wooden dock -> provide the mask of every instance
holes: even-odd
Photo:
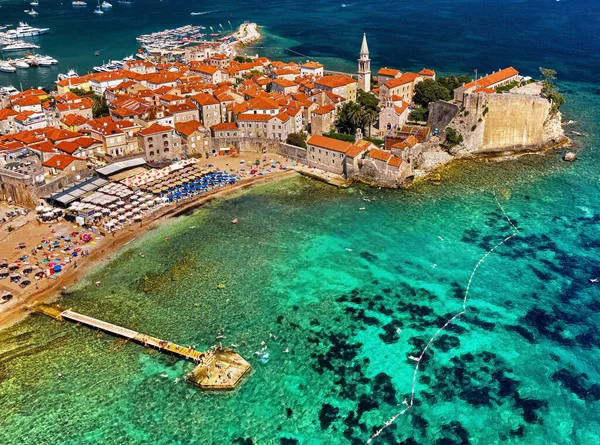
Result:
[[[101,320],[75,312],[69,309],[66,310],[57,306],[53,306],[43,303],[35,302],[30,309],[61,321],[65,320],[75,322],[117,336],[138,342],[147,347],[152,347],[176,356],[193,361],[199,365],[185,377],[187,381],[203,389],[210,390],[233,390],[251,368],[250,364],[234,351],[226,348],[216,348],[206,351],[198,351],[190,347],[186,347],[138,332]]]

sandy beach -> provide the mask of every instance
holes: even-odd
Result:
[[[0,306],[0,329],[3,329],[25,318],[30,311],[26,307],[36,301],[50,303],[59,296],[60,291],[74,284],[84,276],[89,270],[111,257],[129,242],[154,228],[167,218],[175,217],[216,199],[222,198],[233,193],[258,184],[284,179],[297,174],[292,168],[283,170],[274,170],[266,175],[252,176],[246,175],[235,184],[192,199],[178,205],[165,206],[141,224],[132,224],[108,236],[95,236],[92,242],[81,247],[90,253],[76,262],[68,265],[56,279],[43,278],[38,281],[34,279],[30,286],[23,289],[16,283],[9,283],[7,279],[0,284],[0,290],[8,289],[15,296],[11,301]],[[82,231],[82,229],[63,220],[53,224],[38,224],[33,211],[20,227],[6,235],[2,234],[4,238],[0,244],[0,258],[6,258],[10,262],[24,253],[30,253],[31,248],[42,238],[50,238]],[[222,169],[239,168],[241,158],[220,157],[203,160],[204,163],[211,163]],[[286,161],[277,155],[267,154],[244,153],[247,157],[249,163],[253,161],[252,156],[270,159],[279,159],[282,165],[287,165]],[[21,251],[15,247],[24,242],[28,245]]]

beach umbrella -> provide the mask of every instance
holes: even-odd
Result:
[[[130,204],[128,204],[123,207],[127,210],[130,210],[133,206]]]
[[[44,206],[39,206],[37,207],[36,208],[36,212],[40,213],[41,212],[44,210]]]
[[[102,209],[102,213],[106,215],[108,215],[112,212],[108,209]]]
[[[127,211],[123,208],[120,208],[117,210],[118,214],[122,214],[126,212]]]

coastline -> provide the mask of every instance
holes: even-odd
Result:
[[[0,313],[0,331],[9,327],[25,319],[30,312],[27,306],[31,305],[35,301],[50,303],[56,301],[62,289],[82,279],[94,268],[115,254],[126,245],[138,237],[157,227],[163,222],[172,217],[177,217],[220,198],[228,198],[236,192],[245,190],[254,186],[286,179],[298,174],[295,170],[290,169],[284,171],[269,173],[268,175],[243,179],[228,188],[220,189],[192,200],[179,206],[162,208],[153,218],[146,221],[143,226],[133,225],[117,233],[114,237],[101,239],[101,244],[92,250],[88,258],[77,268],[70,268],[64,274],[41,289],[24,295],[22,299],[5,311]]]

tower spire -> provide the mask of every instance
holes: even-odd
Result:
[[[371,88],[371,77],[370,62],[368,45],[367,44],[366,33],[364,33],[359,57],[358,62],[358,88],[366,92],[369,92]]]
[[[364,54],[368,55],[369,53],[368,45],[367,44],[366,33],[364,33],[362,42],[360,54],[362,55]]]

